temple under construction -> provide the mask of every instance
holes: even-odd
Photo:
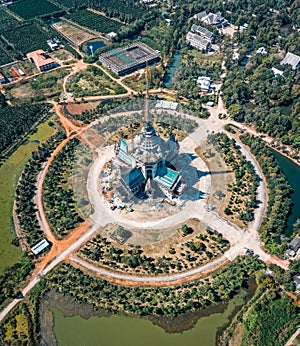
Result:
[[[179,152],[179,144],[173,135],[167,140],[162,139],[155,130],[152,124],[149,109],[148,76],[148,69],[146,69],[146,95],[144,115],[145,122],[140,134],[128,142],[121,138],[115,147],[116,156],[121,160],[120,170],[121,176],[119,189],[119,195],[124,196],[134,195],[141,198],[154,198],[173,195],[180,181],[180,174],[176,171],[172,165],[172,161]]]

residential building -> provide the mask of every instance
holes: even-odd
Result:
[[[27,54],[27,57],[30,62],[35,63],[36,66],[41,72],[49,70],[58,66],[58,65],[53,58],[52,58],[46,53],[42,50],[36,50],[38,51],[34,51]]]
[[[290,52],[288,52],[285,57],[280,63],[281,65],[286,64],[287,64],[291,65],[294,70],[299,66],[300,66],[300,56],[297,55]]]
[[[271,69],[276,77],[278,75],[283,76],[283,71],[279,70],[279,69],[272,67]]]
[[[57,39],[51,39],[53,40],[48,40],[46,41],[47,45],[51,48],[49,49],[55,50],[59,48],[60,46],[60,41]]]
[[[261,47],[257,49],[256,54],[267,55],[267,52],[265,48],[263,47]]]
[[[105,35],[108,39],[112,39],[116,37],[117,37],[117,33],[113,32],[111,32]]]
[[[214,39],[214,34],[212,32],[205,28],[201,26],[193,24],[191,28],[191,32],[195,33],[211,41],[211,43]]]
[[[193,47],[198,48],[196,49],[208,51],[210,48],[211,43],[209,39],[204,38],[197,34],[190,32],[189,31],[186,37],[187,42]]]
[[[204,92],[208,92],[210,88],[211,84],[211,78],[209,77],[203,76],[199,76],[197,80],[197,84],[200,85],[201,91]]]
[[[0,72],[0,83],[5,83],[6,81],[6,79],[4,75]]]
[[[290,249],[291,249],[296,252],[300,249],[300,238],[299,236],[295,236],[297,237],[294,237],[290,244]]]
[[[202,21],[203,18],[207,16],[207,14],[206,10],[203,11],[198,13],[194,15],[194,19],[199,20],[197,21]]]
[[[295,290],[297,294],[300,294],[300,275],[296,275],[293,277],[293,281],[295,285],[296,290],[295,288]]]

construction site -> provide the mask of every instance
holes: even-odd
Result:
[[[157,62],[161,60],[160,52],[152,49],[143,43],[141,42],[137,42],[121,48],[116,48],[109,51],[100,55],[99,59],[102,64],[113,72],[120,76],[123,76],[133,72],[139,69],[146,67],[146,65],[152,65]]]

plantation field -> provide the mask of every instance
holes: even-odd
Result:
[[[83,1],[81,0],[55,0],[55,4],[56,3],[61,6],[69,9],[77,7],[83,6]]]
[[[120,23],[116,21],[96,13],[86,10],[79,10],[66,16],[66,18],[70,19],[70,20],[75,22],[82,26],[83,26],[101,33],[118,32],[123,25]]]
[[[19,21],[15,18],[13,17],[4,10],[5,9],[0,8],[0,19],[1,17],[0,24],[0,32],[8,28],[14,27],[19,24]]]
[[[9,7],[10,10],[14,12],[18,15],[26,20],[45,15],[60,11],[61,11],[61,8],[46,0],[22,0],[20,1],[15,3]]]
[[[12,61],[14,60],[5,52],[1,46],[0,47],[0,66],[8,63]]]
[[[48,120],[37,127],[37,132],[29,137],[29,139],[27,143],[19,147],[11,156],[0,168],[0,222],[1,226],[0,231],[0,274],[2,274],[7,267],[15,263],[20,257],[21,253],[18,248],[11,244],[12,238],[14,234],[12,222],[12,208],[17,182],[21,172],[28,160],[31,156],[32,152],[36,150],[39,144],[31,141],[36,140],[43,143],[53,132],[53,128],[48,125]]]
[[[19,27],[7,30],[2,32],[2,34],[10,43],[14,45],[15,49],[19,50],[24,54],[39,49],[47,50],[48,46],[46,42],[49,38],[51,38],[49,34],[45,31],[35,24],[28,24]]]
[[[90,40],[96,36],[92,35],[66,22],[58,22],[53,24],[53,28],[55,29],[65,37],[74,45],[78,46],[82,43],[86,41]]]
[[[130,24],[135,20],[144,16],[146,12],[146,8],[138,1],[134,0],[102,0],[85,2],[81,0],[55,0],[55,3],[62,7],[66,9],[73,9],[78,8],[82,6],[88,6],[95,10],[103,12],[110,18],[118,18],[122,22]]]

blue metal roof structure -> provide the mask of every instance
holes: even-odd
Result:
[[[122,177],[124,181],[129,187],[131,190],[135,190],[134,189],[142,184],[145,184],[146,179],[145,178],[142,172],[141,168],[138,168],[136,167],[124,174],[123,175]]]
[[[171,189],[178,180],[179,176],[179,173],[169,168],[166,168],[166,173],[161,175],[159,171],[158,173],[159,174],[155,176],[154,179],[156,181],[163,186],[169,189]]]

